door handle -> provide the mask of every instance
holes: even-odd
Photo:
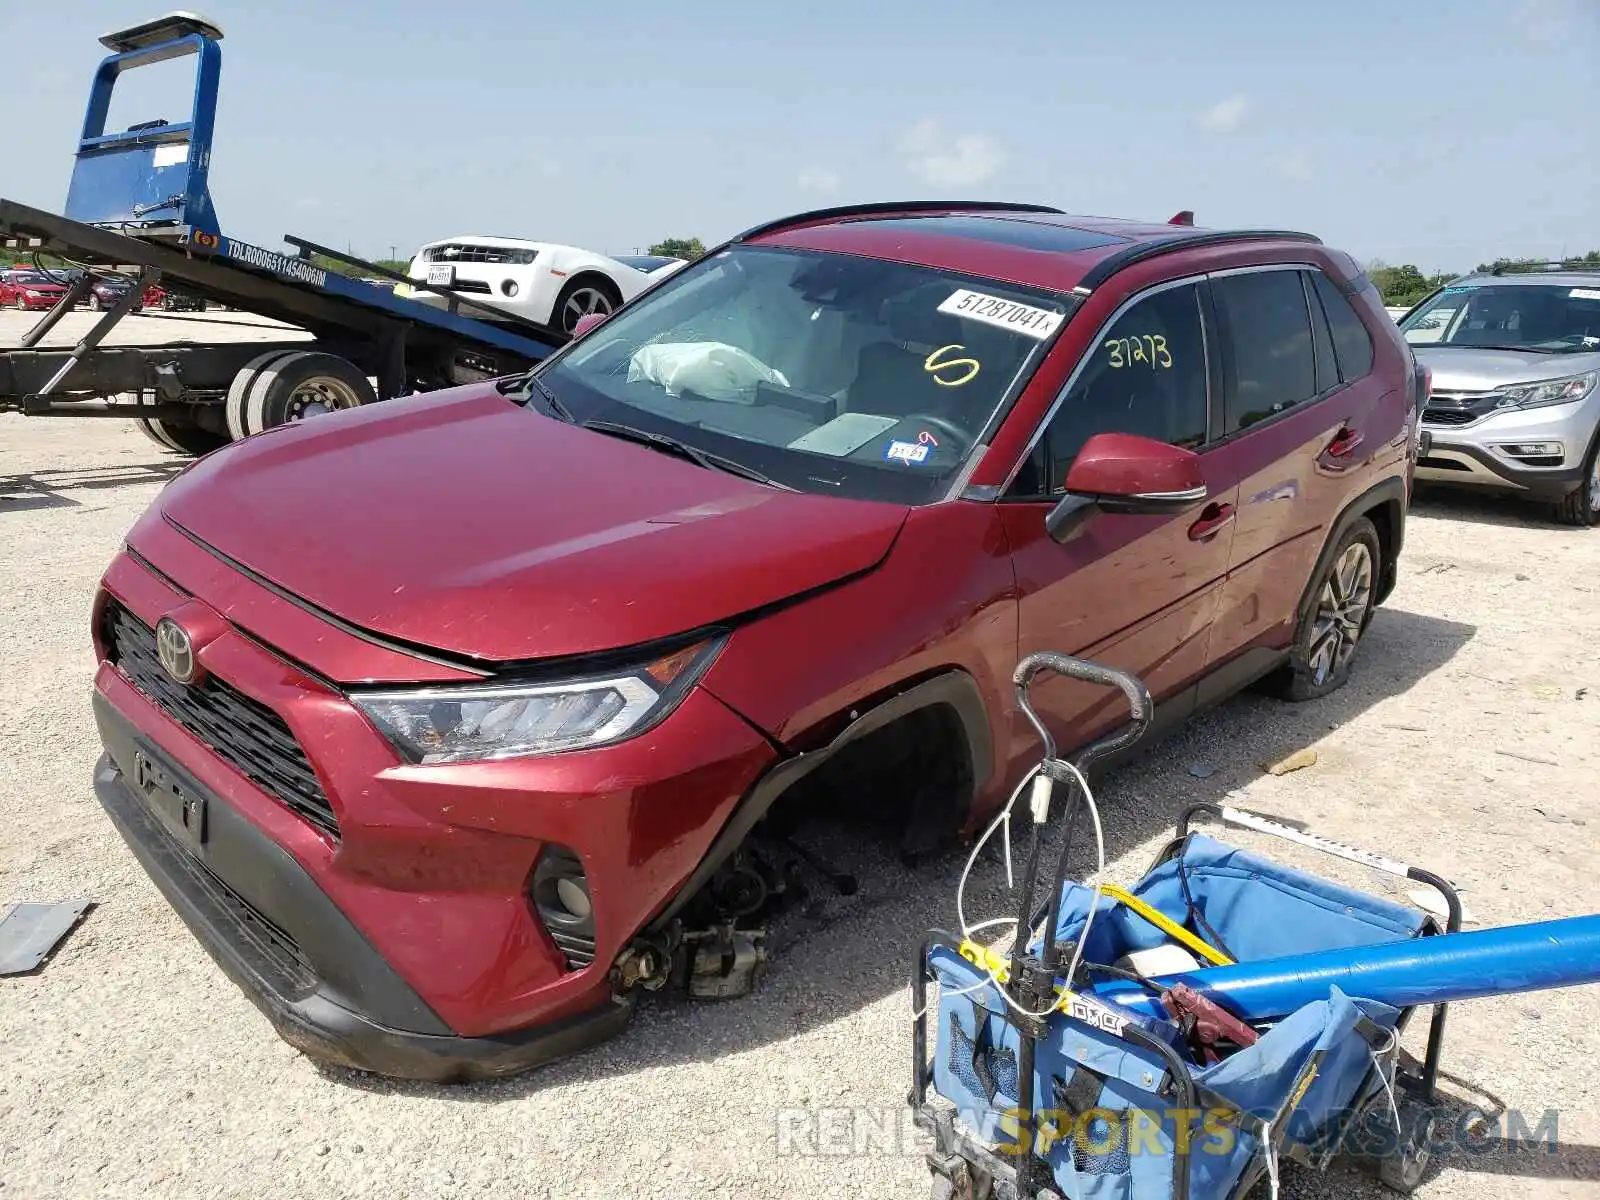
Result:
[[[1346,459],[1362,444],[1363,438],[1362,434],[1348,426],[1343,426],[1328,445],[1324,452],[1325,456],[1336,459]]]
[[[1234,506],[1228,503],[1213,503],[1206,506],[1201,515],[1189,528],[1188,536],[1191,541],[1201,542],[1208,541],[1234,520],[1236,513]]]

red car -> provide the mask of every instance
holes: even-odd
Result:
[[[11,307],[21,310],[47,310],[53,307],[67,291],[66,285],[39,271],[28,268],[13,268],[5,271],[0,271],[0,307]]]
[[[640,992],[673,983],[698,996],[744,992],[764,957],[762,932],[817,856],[793,847],[791,821],[832,805],[894,832],[913,851],[937,851],[980,826],[1038,752],[1009,682],[1018,657],[1041,648],[1084,655],[1139,673],[1168,725],[1258,679],[1299,700],[1339,688],[1376,607],[1395,585],[1426,381],[1356,262],[1307,235],[1083,219],[1025,205],[909,204],[805,213],[743,234],[646,292],[526,374],[284,425],[203,457],[170,484],[109,567],[94,609],[100,800],[145,867],[206,947],[289,1041],[316,1058],[398,1076],[449,1079],[518,1071],[619,1030]],[[1034,693],[1063,744],[1080,745],[1120,718],[1102,693],[1060,681]]]

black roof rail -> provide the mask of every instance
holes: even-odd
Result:
[[[1204,230],[1191,233],[1178,232],[1172,235],[1134,242],[1108,255],[1092,266],[1074,290],[1082,292],[1093,290],[1120,270],[1144,260],[1181,250],[1240,241],[1265,240],[1288,240],[1321,245],[1322,239],[1309,233],[1279,230]]]
[[[1064,210],[1049,206],[1017,202],[983,201],[947,201],[913,200],[900,202],[871,202],[812,210],[763,223],[734,236],[725,244],[733,244],[789,226],[817,220],[866,216],[877,214],[946,211],[1039,213],[1066,215]]]
[[[1583,262],[1565,263],[1553,261],[1545,263],[1513,264],[1503,264],[1492,267],[1488,274],[1495,276],[1516,274],[1600,273],[1600,263],[1592,262]]]

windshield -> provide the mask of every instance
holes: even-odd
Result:
[[[599,421],[662,434],[753,469],[784,487],[914,504],[937,500],[998,411],[1024,384],[1065,315],[1067,305],[1055,294],[919,267],[854,256],[743,246],[726,250],[686,267],[585,338],[545,361],[537,378],[580,423]]]
[[[29,286],[48,285],[54,282],[41,273],[33,271],[16,271],[11,273],[10,280],[12,284]]]
[[[1510,349],[1554,353],[1600,349],[1600,278],[1593,287],[1546,284],[1489,284],[1446,287],[1402,320],[1400,327],[1408,343],[1415,345]]]

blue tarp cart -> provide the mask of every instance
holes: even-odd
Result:
[[[1395,942],[1459,929],[1460,903],[1450,885],[1435,875],[1242,810],[1202,804],[1191,808],[1143,878],[1126,891],[1103,891],[1085,937],[1092,890],[1062,879],[1081,792],[1068,799],[1068,833],[1044,907],[1032,906],[1039,855],[1036,832],[1024,878],[1018,926],[1033,932],[1003,957],[955,934],[934,931],[921,947],[915,974],[913,1109],[936,1143],[929,1157],[935,1197],[1095,1200],[1221,1200],[1242,1196],[1285,1160],[1320,1168],[1341,1152],[1358,1154],[1391,1188],[1412,1191],[1426,1166],[1446,1007],[1434,1008],[1426,1058],[1415,1073],[1402,1068],[1398,1040],[1414,1013],[1332,988],[1325,997],[1271,1022],[1247,1026],[1190,993],[1163,997],[1170,1020],[1106,1003],[1091,992],[1107,978],[1149,980],[1113,965],[1180,937],[1223,962],[1245,963]],[[1273,835],[1438,888],[1451,915],[1444,929],[1427,914],[1233,847],[1193,828],[1207,818]],[[1016,670],[1018,700],[1028,716],[1027,686],[1041,669],[1123,689],[1135,717],[1130,728],[1089,748],[1075,763],[1080,770],[1139,739],[1150,721],[1150,699],[1138,680],[1090,662],[1059,655],[1034,655]],[[1047,745],[1042,773],[1070,784],[1045,730],[1033,719]]]

